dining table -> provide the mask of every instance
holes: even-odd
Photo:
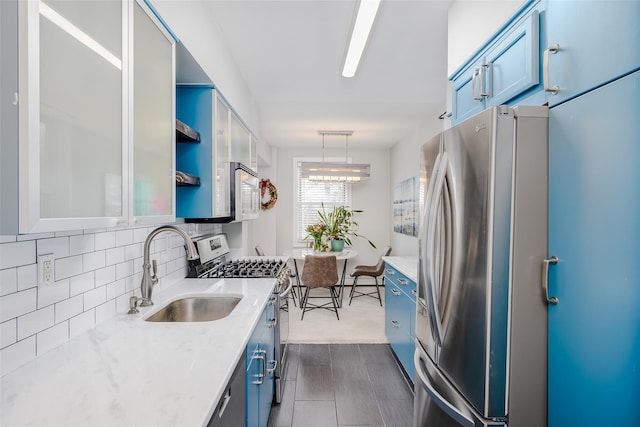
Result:
[[[291,259],[293,262],[295,272],[296,282],[298,289],[298,294],[302,295],[302,285],[300,277],[300,273],[297,261],[304,261],[304,259],[307,255],[324,256],[335,256],[337,261],[343,261],[342,272],[339,279],[338,307],[342,308],[342,302],[344,290],[344,285],[346,276],[346,272],[348,260],[357,257],[358,252],[352,249],[344,249],[338,252],[331,251],[327,252],[316,251],[311,248],[292,248],[283,252],[283,255]]]

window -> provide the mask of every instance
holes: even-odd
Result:
[[[343,182],[329,182],[311,181],[301,177],[300,163],[306,161],[319,162],[324,160],[320,158],[294,158],[294,192],[295,196],[294,203],[294,245],[304,244],[310,241],[304,239],[308,233],[305,230],[308,225],[318,221],[318,217],[317,212],[322,209],[323,203],[326,211],[328,211],[339,205],[350,206],[351,200],[351,185]],[[344,158],[325,158],[324,161],[344,161]]]

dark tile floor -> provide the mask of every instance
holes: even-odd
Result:
[[[268,427],[345,427],[349,426],[390,427],[411,427],[413,414],[413,392],[396,361],[389,346],[385,344],[301,344],[289,346],[289,361],[282,404],[272,406]]]

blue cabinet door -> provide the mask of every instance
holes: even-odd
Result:
[[[247,348],[246,359],[247,357],[246,384],[246,427],[256,427],[260,426],[259,409],[260,385],[254,383],[260,381],[260,377],[263,367],[263,363],[259,356],[260,356],[259,347],[257,346],[251,348]]]
[[[549,256],[557,256],[559,261],[549,269],[549,293],[558,297],[558,305],[549,305],[548,332],[549,427],[582,426],[640,426],[640,220],[640,84],[639,71],[581,96],[550,110],[549,131]]]
[[[481,95],[482,89],[486,86],[484,78],[485,75],[483,66],[484,58],[480,58],[452,81],[452,115],[451,119],[453,123],[457,123],[485,109],[484,97]]]
[[[539,15],[537,10],[533,10],[505,34],[496,44],[488,50],[485,57],[487,89],[486,107],[503,104],[532,87],[539,84]]]
[[[640,1],[635,0],[595,1],[568,1],[550,0],[548,4],[547,20],[548,24],[548,47],[555,43],[560,47],[556,54],[549,54],[549,86],[557,85],[559,89],[557,95],[547,94],[548,105],[553,106],[627,73],[640,68],[640,36],[638,32],[638,22],[640,22]]]

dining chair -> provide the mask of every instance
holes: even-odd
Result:
[[[328,256],[321,256],[307,255],[304,260],[303,269],[301,276],[301,280],[302,284],[305,288],[301,303],[302,313],[301,320],[303,320],[306,312],[314,309],[321,308],[335,312],[339,321],[338,306],[338,297],[335,285],[339,284],[336,256],[332,255]],[[324,288],[328,290],[331,301],[323,304],[309,304],[309,292],[315,288]],[[325,298],[327,297],[314,296],[313,298]]]
[[[392,246],[387,246],[386,250],[380,258],[376,265],[359,265],[355,266],[353,271],[350,276],[354,278],[350,294],[349,305],[351,305],[352,299],[361,296],[368,296],[373,298],[377,298],[380,302],[380,306],[382,306],[382,301],[379,289],[379,283],[377,278],[384,273],[384,261],[381,257],[389,256],[392,250]],[[374,292],[361,292],[356,290],[357,283],[358,279],[363,276],[368,277],[373,277],[375,281],[376,291]],[[383,279],[383,285],[384,283],[384,277]]]

